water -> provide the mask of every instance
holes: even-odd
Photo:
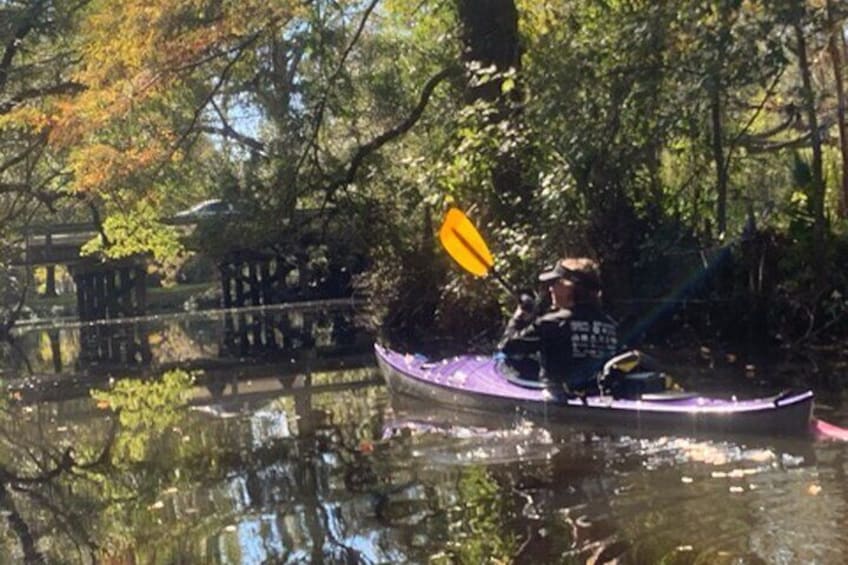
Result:
[[[35,329],[20,334],[18,351],[5,351],[4,403],[0,418],[0,451],[5,489],[0,497],[0,561],[151,563],[476,563],[491,562],[566,563],[843,563],[848,552],[848,445],[776,438],[725,440],[656,436],[612,436],[578,428],[545,428],[511,414],[496,421],[461,415],[419,402],[400,402],[388,393],[372,360],[369,336],[357,330],[349,311],[316,308],[150,319],[131,324]],[[845,426],[848,414],[836,407],[827,418]]]

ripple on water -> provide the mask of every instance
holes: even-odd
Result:
[[[558,453],[559,448],[554,442],[549,432],[526,421],[517,422],[512,428],[491,430],[483,427],[448,425],[442,425],[414,420],[397,420],[384,427],[383,439],[402,437],[412,442],[412,456],[436,466],[464,465],[473,463],[498,464],[526,461],[546,460]]]
[[[636,439],[624,437],[595,442],[606,473],[617,480],[604,509],[604,502],[594,498],[595,509],[583,510],[584,520],[574,520],[571,508],[563,515],[572,515],[569,527],[577,528],[574,535],[583,534],[583,544],[570,550],[585,558],[593,544],[610,542],[607,536],[593,536],[579,530],[583,524],[605,522],[615,528],[615,541],[627,542],[626,562],[758,562],[781,563],[808,562],[841,562],[848,548],[848,540],[843,526],[848,510],[846,496],[845,447],[794,445],[787,451],[776,445],[747,446],[730,442],[701,441],[683,438]]]

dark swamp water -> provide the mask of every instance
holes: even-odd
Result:
[[[502,420],[464,420],[445,408],[393,400],[375,366],[371,337],[358,329],[349,307],[314,307],[152,318],[130,323],[26,329],[17,336],[17,350],[4,350],[0,420],[0,562],[123,563],[839,563],[848,562],[848,444],[807,440],[616,435],[576,428],[550,428],[507,414]],[[702,367],[679,370],[715,390],[735,391],[738,375],[718,376]],[[848,411],[825,394],[817,413],[836,424],[848,425]]]

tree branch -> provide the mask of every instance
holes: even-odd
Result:
[[[44,559],[37,549],[36,541],[31,531],[29,526],[20,514],[15,506],[10,494],[4,484],[0,488],[0,505],[5,511],[9,527],[13,531],[20,541],[25,563],[30,564],[43,563]]]
[[[67,447],[63,453],[61,458],[55,467],[35,476],[25,477],[15,475],[3,467],[0,467],[0,482],[4,488],[8,485],[14,488],[24,485],[38,484],[48,482],[58,476],[70,470],[75,465],[74,452],[73,448]]]
[[[34,27],[34,17],[42,8],[43,1],[33,2],[24,16],[20,25],[16,27],[12,36],[6,44],[2,58],[0,61],[0,91],[4,90],[8,80],[10,68],[15,57],[23,40]]]
[[[29,143],[28,147],[6,161],[0,164],[0,174],[23,162],[33,153],[38,149],[40,149],[47,140],[47,131],[45,130],[36,138]]]
[[[86,90],[86,86],[81,83],[69,81],[40,88],[24,90],[18,93],[13,97],[0,104],[0,114],[5,114],[10,112],[17,106],[27,100],[53,95],[77,94]]]
[[[205,109],[213,100],[215,96],[224,85],[233,69],[247,48],[259,38],[261,34],[257,32],[248,37],[231,51],[236,54],[224,67],[211,89],[202,102],[197,106],[188,126],[172,146],[172,148],[167,159],[163,160],[162,164],[153,176],[156,176],[161,170],[165,163],[169,162],[179,147],[181,147],[192,132],[198,131],[198,123]]]
[[[448,67],[430,78],[424,86],[417,104],[408,117],[394,127],[384,132],[357,149],[350,161],[345,172],[328,186],[326,199],[331,201],[337,190],[353,182],[360,167],[366,158],[390,141],[404,134],[414,126],[422,115],[436,87],[443,81],[452,77],[461,76],[462,70],[458,67]]]
[[[811,133],[807,132],[801,136],[787,141],[764,144],[755,143],[749,144],[744,144],[749,153],[764,153],[777,151],[785,149],[794,149],[806,147],[809,145],[811,138]]]
[[[202,132],[221,136],[226,138],[233,139],[246,146],[264,155],[265,153],[265,144],[256,139],[241,133],[234,129],[228,122],[226,117],[216,102],[212,99],[210,103],[221,121],[222,127],[206,126],[201,126],[198,130]]]
[[[316,141],[323,122],[323,118],[329,98],[329,93],[332,85],[340,74],[349,55],[361,36],[367,21],[379,1],[380,0],[372,0],[365,10],[353,37],[343,53],[336,68],[327,81],[327,85],[318,103],[316,114],[313,123],[313,129],[312,134],[302,153],[294,170],[295,179],[298,176],[301,169],[308,157],[316,147]]]

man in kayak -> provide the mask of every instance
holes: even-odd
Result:
[[[617,324],[600,307],[601,288],[598,264],[589,258],[564,258],[552,268],[540,274],[538,280],[548,286],[551,302],[550,310],[536,313],[534,301],[524,297],[509,322],[499,345],[509,365],[517,369],[525,380],[528,366],[539,367],[537,377],[556,398],[561,398],[564,394],[584,392],[592,389],[596,384],[596,375],[602,368],[605,361],[618,352]]]

